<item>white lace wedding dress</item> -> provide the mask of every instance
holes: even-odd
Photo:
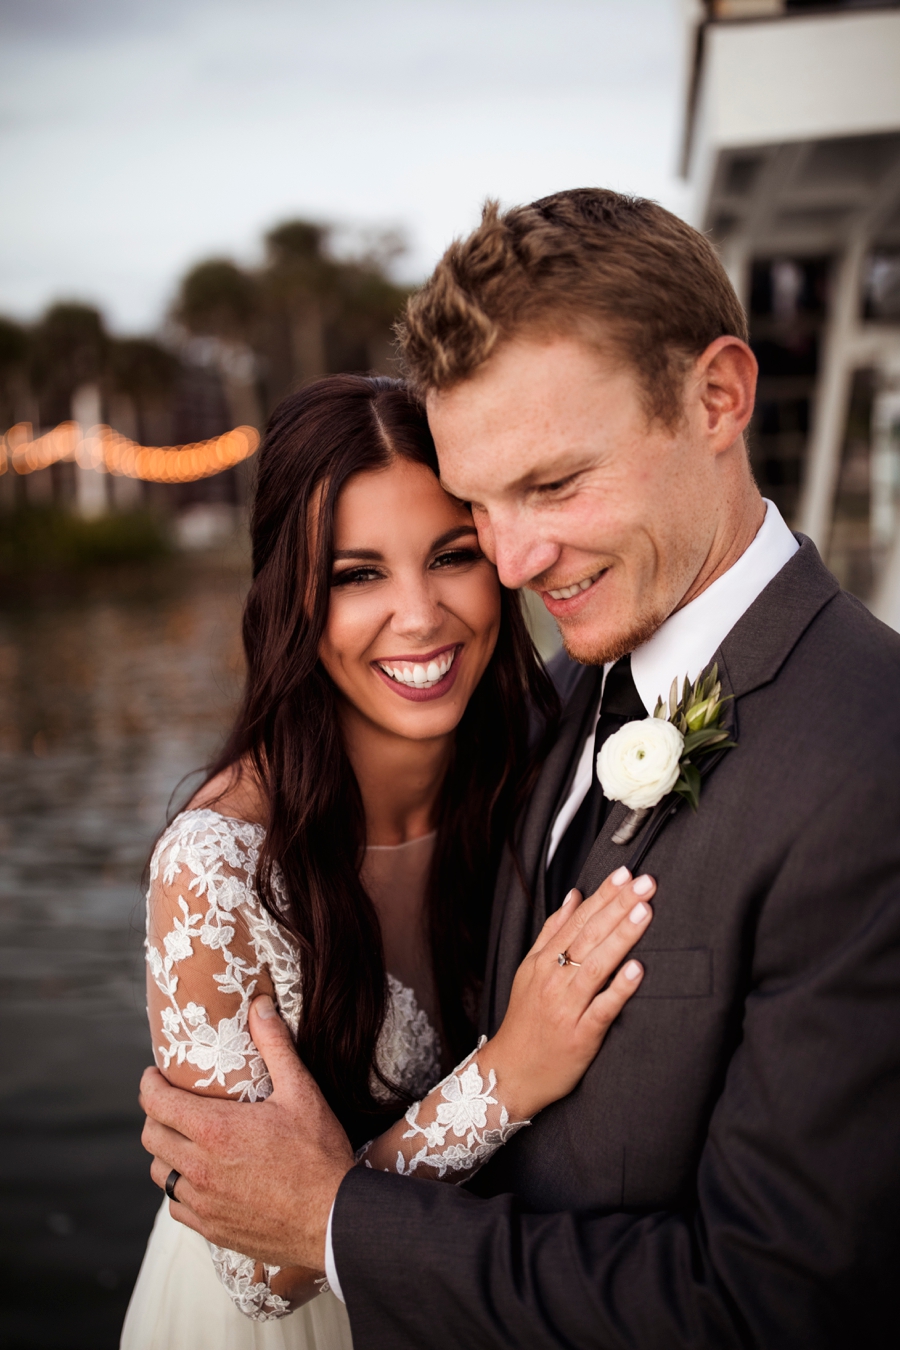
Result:
[[[272,1083],[247,1031],[249,1003],[258,992],[271,992],[288,1024],[296,1030],[301,996],[297,950],[289,935],[259,904],[253,886],[263,829],[205,808],[183,812],[162,835],[151,862],[147,926],[148,1010],[158,1066],[180,1085],[250,1103],[266,1098]],[[214,1246],[172,1218],[165,1200],[158,1214],[122,1331],[121,1350],[353,1350],[345,1306],[324,1285],[321,1294],[295,1311],[269,1285],[278,1267],[257,1268],[252,1258]],[[511,1122],[499,1096],[493,1072],[486,1083],[477,1068],[477,1050],[440,1083],[440,1039],[411,989],[389,974],[388,1011],[376,1051],[384,1074],[420,1099],[391,1131],[360,1151],[360,1164],[385,1167],[417,1179],[463,1181],[525,1122]],[[425,877],[433,839],[376,851],[380,885]],[[282,893],[277,872],[272,881],[277,899]],[[373,1077],[373,1092],[385,1093]]]

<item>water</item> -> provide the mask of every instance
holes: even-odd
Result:
[[[101,1350],[118,1344],[118,1332],[160,1194],[149,1180],[136,1093],[140,1072],[151,1059],[144,1009],[141,874],[176,783],[220,745],[239,688],[241,667],[238,625],[246,575],[239,559],[178,560],[0,598],[0,1195],[0,1345],[13,1350]]]

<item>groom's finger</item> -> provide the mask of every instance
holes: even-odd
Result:
[[[306,1097],[315,1087],[314,1081],[299,1057],[289,1029],[279,1014],[272,999],[267,995],[260,995],[251,1003],[249,1018],[249,1033],[266,1065],[273,1087],[272,1096],[284,1100],[299,1095]]]
[[[195,1173],[201,1155],[196,1145],[180,1133],[148,1117],[142,1131],[141,1140],[143,1148],[154,1157],[168,1164],[169,1171],[173,1168],[183,1173]]]
[[[203,1232],[203,1222],[194,1208],[199,1202],[197,1194],[185,1175],[180,1175],[175,1184],[175,1200],[169,1199],[169,1211],[172,1217],[184,1225],[198,1232]],[[151,1165],[151,1178],[160,1189],[164,1190],[171,1169],[165,1161],[155,1158]]]
[[[145,1070],[140,1083],[139,1103],[145,1114],[150,1118],[176,1130],[187,1138],[203,1142],[210,1128],[214,1128],[216,1120],[228,1115],[232,1104],[208,1097],[202,1097],[193,1092],[171,1085],[155,1066]]]
[[[180,1173],[174,1186],[176,1200],[171,1203],[176,1203],[194,1212],[198,1194],[186,1174]],[[154,1156],[151,1162],[150,1173],[152,1180],[161,1190],[165,1190],[167,1181],[173,1169],[168,1160]]]
[[[185,1226],[206,1237],[205,1225],[187,1204],[169,1201],[169,1211],[172,1217]]]

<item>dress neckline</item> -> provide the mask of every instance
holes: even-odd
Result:
[[[396,845],[366,845],[366,852],[380,852],[385,853],[394,852],[398,852],[427,842],[430,843],[436,839],[437,831],[433,830],[427,834],[415,838]]]
[[[176,820],[183,816],[206,813],[216,816],[221,819],[265,833],[265,828],[260,822],[250,821],[243,817],[228,814],[217,809],[213,804],[209,806],[187,807],[176,815],[170,824],[174,824]],[[366,852],[377,852],[384,853],[399,852],[426,843],[431,843],[436,839],[437,833],[436,829],[426,834],[396,845],[366,845]]]

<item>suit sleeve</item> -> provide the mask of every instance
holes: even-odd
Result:
[[[741,1042],[727,1067],[699,1161],[694,1200],[684,1210],[643,1213],[528,1213],[511,1195],[485,1199],[452,1189],[357,1169],[348,1175],[338,1195],[334,1219],[335,1253],[357,1350],[411,1350],[415,1347],[492,1350],[684,1350],[698,1348],[894,1346],[896,1342],[894,1275],[900,1255],[900,805],[897,788],[881,777],[883,791],[868,790],[865,803],[834,800],[803,832],[765,896],[747,946],[751,953]]]

